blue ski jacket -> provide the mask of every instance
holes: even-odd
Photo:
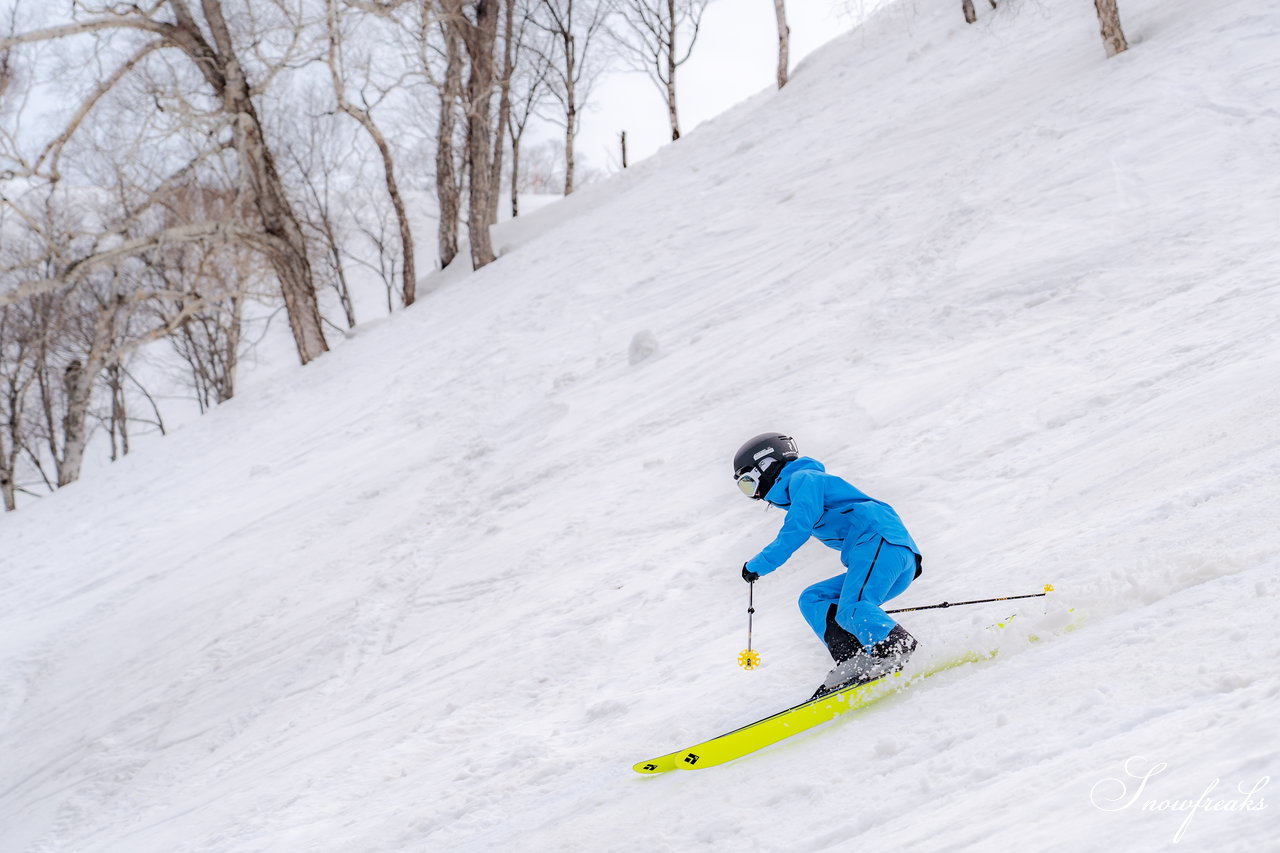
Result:
[[[889,543],[910,548],[917,556],[917,577],[920,572],[920,551],[896,512],[889,504],[873,499],[841,478],[827,473],[821,462],[809,457],[801,457],[786,464],[764,499],[769,503],[786,510],[786,518],[776,538],[745,565],[747,570],[763,576],[780,567],[812,536],[832,548],[842,552],[842,562],[845,549],[879,536]]]

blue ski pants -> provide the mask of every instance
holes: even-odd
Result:
[[[914,579],[917,567],[916,555],[910,548],[889,543],[878,536],[872,536],[868,541],[852,545],[842,552],[842,561],[848,569],[845,573],[814,584],[803,591],[798,603],[805,620],[820,638],[824,638],[830,604],[837,603],[836,622],[855,636],[864,646],[872,645],[885,639],[896,622],[885,612],[881,605],[903,593]]]

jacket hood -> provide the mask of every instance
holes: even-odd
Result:
[[[789,486],[791,478],[797,473],[810,470],[825,473],[825,466],[815,458],[802,456],[787,463],[779,474],[776,480],[764,498],[768,503],[784,508],[790,505]]]

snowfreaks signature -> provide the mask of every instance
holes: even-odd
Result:
[[[1241,782],[1235,788],[1240,796],[1225,798],[1215,798],[1211,796],[1219,787],[1221,780],[1215,777],[1196,799],[1145,799],[1138,808],[1143,811],[1187,813],[1171,840],[1175,843],[1180,842],[1197,812],[1229,812],[1260,811],[1266,809],[1266,803],[1259,794],[1269,783],[1270,777],[1264,776],[1251,786]],[[1150,780],[1168,767],[1166,762],[1153,763],[1145,772],[1140,769],[1148,762],[1141,756],[1133,756],[1124,763],[1125,774],[1138,783],[1131,793],[1125,779],[1109,778],[1098,781],[1090,790],[1090,800],[1095,807],[1102,811],[1115,812],[1126,810],[1134,806],[1145,791]]]

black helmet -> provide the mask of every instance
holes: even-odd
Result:
[[[733,460],[734,476],[744,494],[757,501],[767,494],[785,464],[799,457],[798,447],[792,437],[775,432],[766,432],[754,437],[742,445],[735,455]]]

